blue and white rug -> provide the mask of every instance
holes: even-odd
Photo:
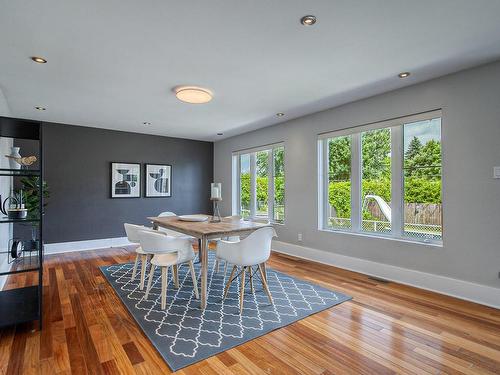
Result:
[[[239,315],[239,279],[233,281],[226,299],[223,300],[225,282],[229,275],[229,268],[225,278],[222,266],[219,273],[215,272],[214,264],[215,258],[213,252],[209,253],[208,293],[207,306],[204,311],[200,310],[200,301],[195,299],[192,282],[188,266],[184,265],[179,269],[180,288],[175,290],[170,273],[167,295],[167,308],[161,311],[160,302],[160,293],[161,281],[159,268],[156,270],[148,300],[144,299],[145,290],[139,290],[140,271],[131,282],[133,263],[121,264],[101,267],[102,272],[144,332],[170,367],[174,371],[224,351],[313,314],[351,299],[351,297],[287,275],[268,268],[268,283],[275,305],[270,304],[258,277],[254,277],[255,294],[251,293],[248,283],[245,290],[243,314]],[[195,264],[196,272],[199,276],[200,264]]]

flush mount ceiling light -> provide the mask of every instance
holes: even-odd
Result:
[[[47,63],[47,60],[41,57],[35,56],[31,57],[31,60],[35,62],[40,64],[44,64]]]
[[[224,133],[221,132],[217,133],[217,136],[222,136],[223,134]]]
[[[303,17],[302,17],[300,21],[302,25],[307,26],[311,26],[315,24],[316,22],[316,17],[313,15],[307,15]]]
[[[35,106],[35,109],[40,111],[44,111],[47,109],[45,107],[39,106]]]
[[[277,113],[276,116],[278,117],[282,117],[286,114],[279,112],[281,113]]]
[[[143,125],[151,125],[151,123],[149,122],[143,122]]]
[[[398,77],[401,78],[408,78],[406,77],[410,76],[410,72],[402,72],[398,74]]]
[[[191,86],[183,86],[177,87],[174,90],[176,97],[181,101],[192,104],[201,104],[209,102],[212,100],[213,95],[211,91],[207,89],[199,87]]]

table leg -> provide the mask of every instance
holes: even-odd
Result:
[[[201,246],[202,240],[200,239],[198,239],[198,260],[194,263],[201,263],[201,251],[202,253]]]
[[[207,239],[204,235],[201,239],[200,253],[201,265],[201,308],[202,310],[206,308],[207,300],[207,284],[208,262]]]

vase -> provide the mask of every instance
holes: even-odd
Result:
[[[19,152],[20,148],[21,147],[12,147],[11,150],[11,152],[9,160],[10,169],[21,169],[21,164],[20,164],[14,159],[11,158],[21,158],[21,156]]]

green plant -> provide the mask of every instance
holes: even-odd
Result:
[[[29,216],[37,216],[39,208],[40,202],[40,195],[39,197],[40,190],[39,188],[40,178],[35,176],[31,176],[29,177],[25,177],[21,179],[23,194],[23,201],[27,210]],[[43,207],[46,207],[47,203],[46,201],[50,196],[49,188],[45,180],[42,183],[42,192],[44,201]]]

